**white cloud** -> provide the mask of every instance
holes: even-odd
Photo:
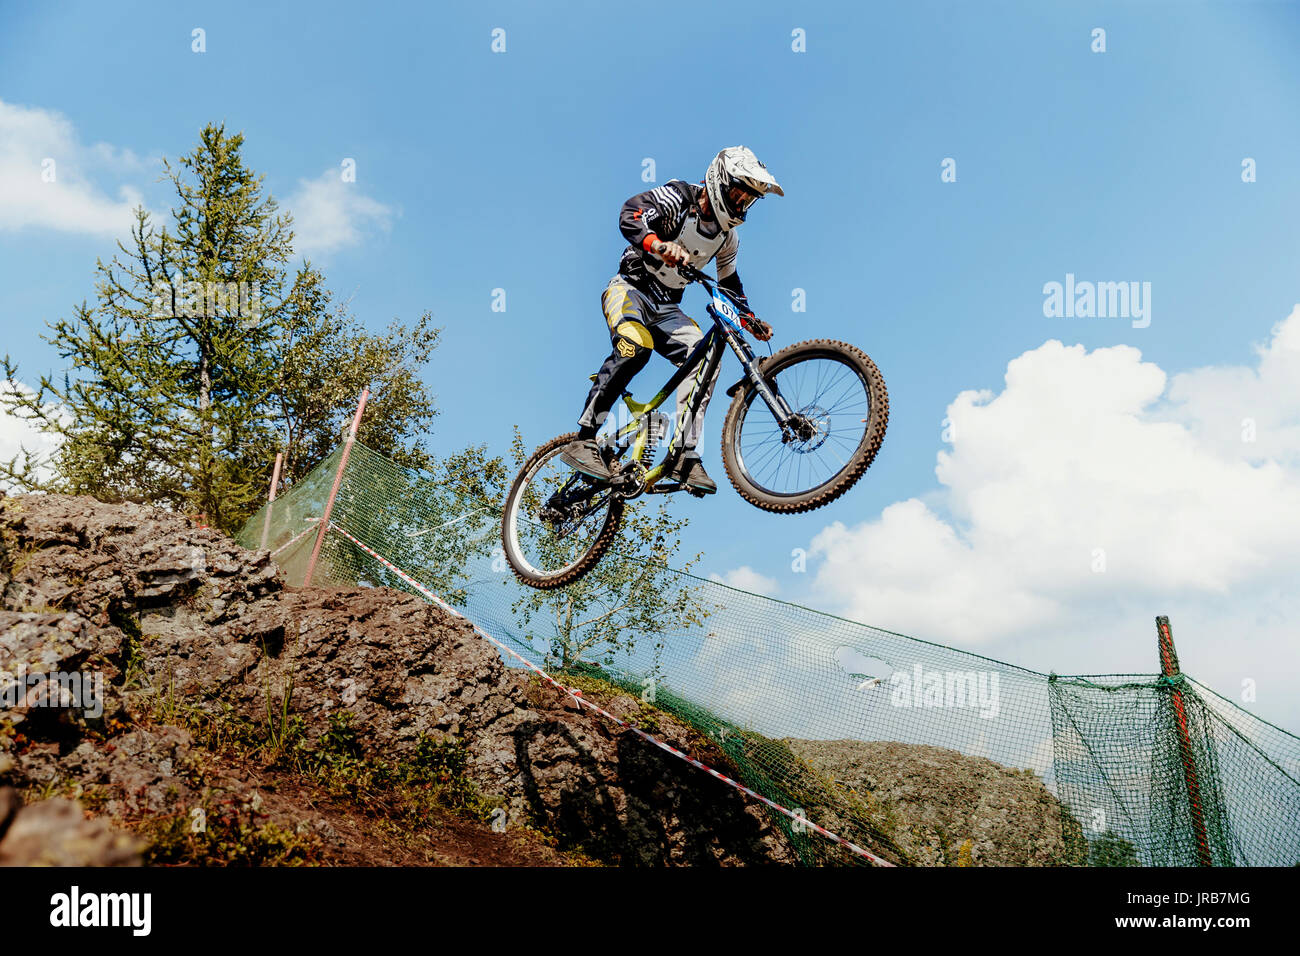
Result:
[[[59,447],[60,440],[41,431],[37,424],[15,415],[0,407],[0,461],[7,463],[16,457],[22,463],[24,450],[34,453],[40,461],[47,461]],[[23,384],[11,381],[1,381],[0,394],[17,392],[31,396],[34,390]],[[37,477],[43,481],[52,476],[48,468],[38,468]],[[57,406],[47,405],[45,409],[47,413],[53,415],[57,413]],[[3,482],[0,482],[0,489],[4,488]]]
[[[1269,342],[1257,348],[1257,367],[1210,367],[1179,374],[1171,380],[1169,394],[1176,419],[1191,428],[1201,440],[1214,445],[1223,455],[1244,457],[1255,462],[1278,461],[1293,467],[1300,466],[1300,304],[1288,318],[1274,327]],[[1254,441],[1242,441],[1253,429]]]
[[[779,589],[779,584],[776,580],[758,573],[748,566],[741,566],[724,574],[710,573],[708,579],[737,589],[773,597]]]
[[[954,430],[952,450],[939,452],[936,473],[942,489],[926,503],[916,497],[890,505],[878,517],[849,528],[837,521],[815,537],[810,554],[820,562],[813,585],[820,602],[855,619],[957,646],[992,648],[1005,641],[1039,642],[1030,665],[1098,671],[1155,669],[1153,615],[1170,612],[1186,670],[1231,696],[1242,678],[1300,677],[1299,601],[1290,594],[1300,574],[1300,318],[1299,305],[1271,336],[1252,367],[1208,367],[1170,377],[1131,346],[1087,350],[1051,341],[1009,362],[1001,392],[961,392],[947,409]],[[1256,441],[1242,441],[1244,418],[1254,420]]]
[[[131,152],[102,143],[87,146],[80,141],[70,121],[55,111],[0,102],[0,231],[36,227],[83,234],[115,236],[126,234],[132,220],[132,210],[143,201],[139,190],[120,182],[113,196],[96,184],[99,179],[118,179],[143,172],[151,165]]]
[[[347,246],[356,245],[376,230],[387,232],[396,213],[392,208],[363,194],[356,183],[343,181],[339,169],[329,169],[314,180],[300,180],[296,191],[285,203],[293,213],[297,252],[303,255],[332,252]]]

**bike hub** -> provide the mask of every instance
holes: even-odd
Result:
[[[829,434],[830,417],[828,411],[818,406],[811,405],[802,409],[791,418],[783,437],[784,443],[797,442],[802,446],[796,449],[799,453],[806,453],[816,450],[825,442]]]

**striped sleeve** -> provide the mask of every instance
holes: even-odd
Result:
[[[670,182],[632,197],[623,204],[619,219],[620,230],[630,244],[644,249],[650,237],[674,237],[677,233],[687,205],[687,199],[674,183]]]

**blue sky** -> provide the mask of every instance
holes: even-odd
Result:
[[[1216,577],[1113,575],[1102,590],[1041,593],[1055,639],[988,626],[965,629],[908,609],[933,597],[916,581],[872,591],[860,549],[876,542],[907,549],[883,515],[913,499],[935,520],[925,526],[965,548],[956,578],[976,574],[990,545],[973,473],[936,477],[945,416],[963,390],[1004,391],[1008,363],[1054,339],[1089,351],[1127,344],[1170,377],[1221,368],[1258,373],[1259,347],[1300,299],[1300,128],[1295,124],[1300,6],[1276,3],[709,3],[684,4],[220,4],[0,4],[0,95],[16,138],[37,114],[68,152],[59,169],[91,212],[84,220],[0,217],[0,332],[27,376],[60,365],[37,331],[91,295],[94,260],[111,252],[113,218],[134,194],[162,209],[157,160],[187,152],[203,124],[218,120],[247,134],[246,158],[312,229],[303,242],[336,290],[371,327],[432,310],[445,338],[426,373],[442,408],[432,444],[447,451],[480,440],[503,452],[516,423],[532,445],[572,427],[591,373],[609,351],[597,300],[623,246],[615,221],[622,200],[643,188],[643,159],[654,159],[657,179],[698,179],[719,147],[744,142],[766,162],[788,194],[761,202],[742,231],[739,269],[754,307],[777,327],[776,347],[808,337],[844,338],[871,353],[889,382],[892,410],[885,448],[860,486],[831,508],[794,518],[757,512],[723,485],[715,499],[675,503],[692,517],[685,548],[706,553],[701,570],[921,637],[972,646],[1040,669],[1114,671],[1154,665],[1153,615],[1183,611],[1198,658],[1183,651],[1186,667],[1235,695],[1241,679],[1265,680],[1294,630],[1285,578],[1295,554],[1261,539],[1242,542],[1251,556]],[[1070,273],[1087,280],[1151,282],[1151,325],[1138,329],[1122,318],[1045,318],[1042,287]],[[1123,412],[1148,424],[1173,418],[1207,449],[1206,418],[1160,390],[1159,402]],[[1065,407],[1086,408],[1112,381],[1146,366],[1088,367]],[[1253,627],[1266,617],[1273,636],[1255,650],[1226,656],[1218,627]],[[10,198],[41,189],[38,178],[12,185],[36,154],[11,139]],[[707,465],[723,480],[717,442],[726,400],[718,397],[703,439]],[[1250,468],[1293,468],[1296,447],[1286,444],[1245,458]],[[1258,418],[1290,422],[1289,394],[1264,393]],[[345,191],[331,185],[344,158],[356,159],[357,181]],[[656,358],[636,389],[648,395],[669,370]],[[1100,480],[1055,508],[1084,507],[1107,486]],[[1169,504],[1164,529],[1180,529],[1196,517]],[[791,549],[813,551],[807,574],[791,572]],[[1262,687],[1260,712],[1291,713]],[[791,312],[792,289],[806,289],[807,312]],[[957,182],[940,182],[943,159],[955,159]],[[506,53],[491,52],[492,29],[505,29]],[[1243,158],[1256,160],[1257,182],[1242,183]],[[205,30],[206,53],[191,52],[193,28]],[[506,290],[507,311],[491,311],[493,289]],[[1041,442],[1071,441],[1065,421]],[[1096,27],[1106,30],[1106,52],[1090,49]],[[807,52],[792,51],[792,30],[804,30]],[[850,538],[817,538],[837,521]],[[1105,638],[1070,638],[1095,627]]]

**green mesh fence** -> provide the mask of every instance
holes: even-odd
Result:
[[[860,845],[902,863],[970,863],[969,844],[947,843],[931,812],[908,802],[906,782],[883,784],[900,745],[929,745],[1034,776],[1040,814],[1009,838],[1027,845],[1005,847],[1009,861],[1072,865],[1294,865],[1300,862],[1300,739],[1244,711],[1190,678],[1153,675],[1048,675],[739,590],[667,568],[648,569],[613,549],[588,579],[557,592],[537,592],[518,584],[499,549],[499,507],[493,502],[467,500],[426,474],[410,471],[355,443],[331,520],[457,608],[486,632],[562,680],[595,677],[633,692],[705,734],[727,757],[723,767],[757,792]],[[271,549],[290,583],[301,583],[340,457],[337,451],[265,510],[251,518],[239,538],[245,547]],[[325,536],[313,583],[414,588],[336,532]],[[775,811],[804,863],[844,864],[859,858]],[[635,588],[652,588],[672,625],[652,624],[640,635],[637,620],[616,609]],[[933,769],[932,784],[953,773],[951,755],[916,747],[903,758]],[[976,799],[969,787],[993,765],[966,760],[966,780],[950,782],[953,803]],[[1021,812],[993,807],[991,816]]]

